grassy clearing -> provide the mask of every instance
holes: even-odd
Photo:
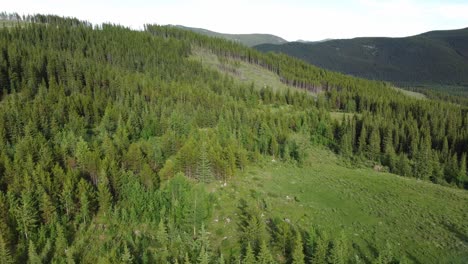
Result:
[[[0,28],[5,27],[14,27],[18,25],[22,27],[23,26],[28,22],[20,21],[3,20],[0,20]]]
[[[399,91],[403,94],[410,97],[418,99],[427,99],[426,95],[417,92],[411,91],[396,87],[393,86],[392,88]]]
[[[234,239],[237,235],[237,227],[233,223],[237,216],[237,202],[242,198],[267,204],[264,216],[286,218],[306,229],[313,225],[334,235],[343,230],[355,250],[365,256],[368,262],[376,256],[376,250],[381,250],[389,240],[396,256],[404,255],[413,263],[465,263],[468,258],[468,209],[468,193],[463,190],[453,189],[390,174],[376,172],[371,169],[351,169],[340,165],[341,161],[331,152],[317,147],[310,154],[308,165],[301,168],[279,162],[270,162],[262,167],[251,168],[235,179],[229,182],[227,187],[221,187],[219,183],[213,183],[210,187],[217,195],[218,202],[215,207],[212,230],[225,250],[235,248]]]
[[[206,49],[198,48],[193,48],[191,59],[199,61],[204,65],[211,68],[225,73],[244,84],[249,84],[254,83],[256,88],[270,87],[274,90],[284,90],[294,88],[281,82],[279,76],[272,72],[265,69],[260,66],[247,63],[239,60],[231,59],[221,59],[216,55]]]
[[[330,116],[332,120],[336,120],[340,122],[343,120],[343,117],[350,118],[351,118],[355,115],[359,116],[362,114],[355,113],[337,112],[330,112]]]

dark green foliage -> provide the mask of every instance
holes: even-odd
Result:
[[[467,58],[468,50],[468,27],[464,29],[428,32],[420,35],[403,38],[358,38],[346,40],[332,40],[321,42],[303,43],[295,42],[279,45],[265,44],[254,47],[262,51],[270,51],[281,52],[301,59],[323,68],[365,78],[390,81],[404,85],[427,84],[430,88],[433,84],[458,85],[465,86],[465,92],[468,84],[468,62]]]
[[[334,149],[351,159],[357,154],[389,167],[392,172],[466,187],[467,112],[464,108],[444,103],[403,98],[386,83],[367,81],[323,70],[283,55],[264,54],[235,43],[203,36],[176,28],[147,25],[144,31],[135,31],[119,26],[106,24],[95,26],[73,19],[38,15],[25,18],[28,23],[0,29],[0,211],[0,256],[3,262],[105,263],[206,262],[221,261],[219,248],[208,243],[213,240],[205,229],[216,200],[214,194],[206,192],[206,183],[214,185],[227,181],[250,164],[276,159],[302,165],[308,162],[308,147],[312,144],[321,144]],[[345,242],[324,236],[309,235],[305,249],[299,228],[285,220],[269,219],[263,214],[264,203],[249,204],[241,199],[237,223],[240,252],[234,257],[248,262],[267,263],[285,260],[300,263],[306,257],[318,263],[347,258]],[[240,60],[263,67],[279,75],[283,82],[295,87],[321,93],[317,100],[306,91],[294,88],[279,91],[242,84],[189,58],[193,47],[205,48],[222,58]],[[331,120],[329,111],[353,111],[340,122]]]

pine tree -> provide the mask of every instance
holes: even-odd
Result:
[[[463,153],[461,157],[460,162],[458,174],[457,181],[459,186],[462,187],[466,180],[467,174],[467,154],[465,153]]]
[[[295,243],[294,241],[293,257],[292,255],[293,260],[292,264],[304,264],[305,262],[305,256],[303,250],[303,245],[301,235],[299,232],[296,236]]]
[[[101,170],[101,171],[98,184],[98,198],[99,208],[100,212],[104,214],[105,215],[110,211],[112,204],[112,194],[110,193],[108,179],[103,170]]]
[[[431,165],[432,158],[431,154],[432,154],[430,137],[427,135],[423,137],[422,136],[420,146],[418,150],[414,155],[415,159],[414,170],[414,176],[419,179],[429,179],[429,178],[432,174],[433,169]]]
[[[42,264],[42,261],[40,257],[37,253],[36,247],[31,239],[30,241],[29,239],[28,256],[28,263],[31,264]]]
[[[188,253],[186,253],[184,259],[184,264],[191,264],[190,259]]]
[[[28,238],[37,225],[37,220],[36,211],[33,198],[31,194],[25,191],[23,191],[21,195],[20,203],[15,210],[16,218],[18,223],[17,227],[19,232],[23,234],[26,239],[30,239]]]
[[[349,121],[347,121],[343,120],[341,129],[340,134],[340,148],[341,154],[347,157],[349,157],[353,154],[352,137]]]
[[[306,243],[305,248],[306,262],[308,263],[312,263],[315,248],[316,236],[316,232],[314,227],[310,227],[312,228],[306,234]]]
[[[222,252],[220,255],[217,263],[220,264],[225,264],[225,262]]]
[[[358,153],[359,155],[363,155],[367,149],[367,130],[365,125],[363,123],[361,130],[358,142]]]
[[[55,259],[62,259],[65,255],[66,257],[66,252],[68,247],[68,243],[65,235],[65,231],[62,226],[58,223],[57,225],[56,223],[56,230],[55,247],[54,245],[55,253]]]
[[[245,257],[244,255],[243,262],[245,264],[252,264],[256,263],[255,256],[252,248],[250,243],[248,243],[246,250]]]
[[[347,259],[347,251],[345,237],[343,232],[342,231],[339,238],[335,239],[332,244],[332,248],[329,257],[329,262],[335,264],[342,264],[346,263]]]
[[[6,242],[3,238],[1,234],[0,235],[0,263],[6,264],[10,264],[15,262],[14,261],[9,250],[8,246]]]
[[[323,233],[318,239],[315,247],[315,251],[314,251],[312,263],[317,264],[326,264],[327,262],[327,256],[329,243]]]
[[[123,252],[121,258],[121,263],[133,263],[133,257],[126,243],[124,245]]]
[[[264,239],[261,244],[259,253],[257,259],[257,263],[262,264],[273,264],[274,262],[273,258],[267,245]]]
[[[158,246],[157,261],[158,263],[162,263],[166,262],[169,255],[169,253],[167,247],[169,240],[167,232],[162,219],[161,218],[159,225],[158,224],[158,229],[156,233],[156,241]]]
[[[206,251],[204,246],[202,246],[198,259],[197,258],[198,264],[209,264],[209,256],[207,251]]]
[[[409,159],[408,159],[404,153],[401,153],[399,156],[396,168],[397,169],[397,173],[404,176],[410,176],[412,175],[412,171]]]
[[[91,211],[91,206],[89,190],[88,183],[83,179],[81,179],[78,185],[79,198],[80,206],[79,218],[82,222],[86,224],[88,221],[90,217]]]
[[[207,148],[205,142],[201,143],[199,160],[197,168],[197,175],[198,179],[202,182],[207,183],[211,181],[213,177],[210,160],[209,161]]]
[[[380,161],[381,145],[380,146],[381,142],[380,133],[378,129],[374,128],[371,133],[369,139],[368,151],[367,152],[369,159],[376,161]]]
[[[41,200],[40,201],[39,206],[42,213],[42,218],[46,224],[50,224],[55,222],[57,215],[55,207],[52,202],[49,195],[44,191],[46,190],[42,190]]]
[[[373,261],[374,264],[384,264],[393,263],[394,258],[393,256],[393,252],[391,244],[387,241],[385,248],[380,252],[378,258]]]

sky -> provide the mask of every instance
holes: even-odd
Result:
[[[330,38],[337,39],[369,36],[401,37],[413,35],[432,30],[453,29],[468,27],[468,0],[349,0],[345,1],[331,0],[233,0],[229,1],[219,0],[174,0],[170,1],[152,0],[133,0],[129,1],[117,0],[1,0],[0,11],[15,12],[22,14],[51,14],[74,17],[97,24],[108,22],[124,25],[136,29],[141,29],[144,24],[169,24],[203,28],[224,33],[268,33],[280,36],[289,41],[300,40],[316,41]]]

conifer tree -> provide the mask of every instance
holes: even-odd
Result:
[[[457,180],[460,187],[463,187],[464,182],[465,183],[467,175],[467,154],[465,153],[463,153],[460,160],[459,170]]]
[[[112,204],[112,194],[110,193],[108,179],[103,170],[101,170],[101,171],[98,184],[98,197],[99,209],[105,216],[110,211]]]
[[[247,246],[245,255],[243,259],[243,263],[246,264],[254,264],[256,262],[254,253],[250,243],[248,243]]]
[[[260,250],[257,257],[257,263],[262,264],[273,264],[274,262],[274,260],[268,247],[265,241],[266,240],[262,240],[261,247],[260,245]]]
[[[121,258],[121,263],[133,263],[133,257],[126,243],[124,245],[123,252]]]
[[[56,232],[57,234],[55,240],[55,247],[54,245],[55,253],[55,259],[63,259],[64,256],[66,256],[66,253],[68,246],[67,238],[66,237],[64,228],[58,223],[56,225]]]
[[[358,154],[363,155],[365,152],[367,148],[367,130],[365,125],[363,123],[361,130],[358,142]]]
[[[11,255],[10,251],[6,242],[3,238],[1,234],[0,235],[0,263],[9,264],[15,263]]]
[[[380,161],[381,143],[380,133],[378,129],[374,128],[370,134],[369,140],[368,151],[367,150],[369,159],[376,161]]]
[[[28,263],[31,264],[42,264],[42,261],[40,257],[37,252],[36,247],[33,241],[31,240],[29,240],[28,253]]]
[[[207,251],[206,251],[204,246],[202,246],[199,256],[197,260],[198,260],[198,264],[209,264],[209,256]]]
[[[212,173],[211,165],[210,161],[208,157],[208,152],[205,141],[203,142],[200,147],[200,154],[197,169],[197,175],[198,179],[202,182],[207,183],[211,181],[213,176]]]
[[[36,210],[33,198],[31,194],[25,191],[22,191],[21,198],[19,203],[15,209],[15,213],[18,224],[17,227],[19,232],[23,234],[26,239],[29,239],[30,235],[37,225],[37,221]]]
[[[292,263],[295,264],[304,264],[305,262],[305,256],[303,250],[303,245],[301,235],[299,232],[296,236],[295,243],[294,241],[294,246],[292,258],[293,259]]]
[[[339,264],[343,264],[347,262],[347,251],[345,237],[343,232],[341,232],[340,236],[333,241],[331,251],[329,257],[329,261],[330,263]]]
[[[186,253],[184,259],[184,264],[191,264],[190,259],[188,253]]]
[[[312,263],[322,264],[326,264],[327,263],[327,259],[328,249],[329,243],[326,237],[325,237],[323,233],[317,240],[316,247],[315,245],[315,250],[313,256]]]

